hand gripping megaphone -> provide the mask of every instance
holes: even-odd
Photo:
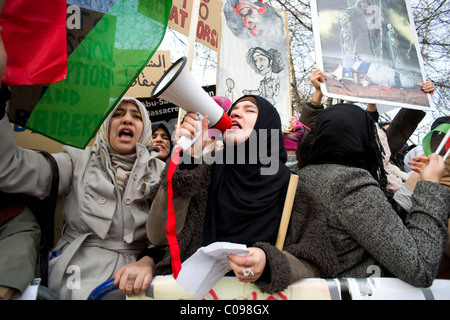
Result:
[[[199,113],[204,116],[208,116],[209,122],[208,127],[220,130],[222,133],[231,127],[231,119],[224,111],[197,82],[189,70],[186,66],[186,57],[182,57],[175,62],[164,74],[160,80],[156,84],[152,91],[151,96],[161,98],[174,104],[188,112]]]

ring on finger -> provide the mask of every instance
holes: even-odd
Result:
[[[254,274],[254,273],[252,269],[250,268],[245,268],[243,271],[243,275],[247,277],[251,275],[252,277]]]
[[[127,280],[127,284],[134,284],[135,280],[136,280],[137,276],[136,274],[130,274],[129,276],[128,274]]]

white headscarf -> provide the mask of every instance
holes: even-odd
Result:
[[[138,108],[141,114],[143,123],[144,124],[143,128],[143,132],[139,143],[147,147],[151,145],[152,141],[152,134],[151,123],[150,118],[147,111],[145,107],[141,102],[134,98],[130,97],[123,97],[105,120],[101,126],[98,132],[97,139],[106,144],[110,153],[117,153],[111,147],[109,141],[109,126],[110,120],[112,116],[119,106],[124,102],[131,102],[135,104]]]
[[[107,146],[113,166],[116,172],[116,182],[122,195],[125,189],[128,179],[136,158],[136,153],[125,155],[117,153],[111,146],[109,140],[109,126],[111,117],[120,105],[125,102],[130,102],[136,105],[140,111],[143,123],[143,132],[139,141],[139,143],[147,147],[151,146],[152,140],[152,133],[150,117],[144,105],[136,99],[131,97],[123,97],[102,124],[98,132],[95,143],[99,145],[103,142]]]

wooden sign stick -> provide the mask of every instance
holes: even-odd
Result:
[[[299,176],[295,174],[291,174],[288,188],[287,192],[284,206],[281,219],[277,238],[275,246],[280,250],[283,249],[289,223],[291,215],[293,204],[296,193],[299,177]]]

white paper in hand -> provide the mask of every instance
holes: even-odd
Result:
[[[198,299],[202,299],[225,274],[231,270],[227,260],[228,254],[248,255],[249,253],[246,245],[227,242],[216,242],[204,247],[199,248],[196,253],[182,263],[182,267],[177,277],[176,282]]]

